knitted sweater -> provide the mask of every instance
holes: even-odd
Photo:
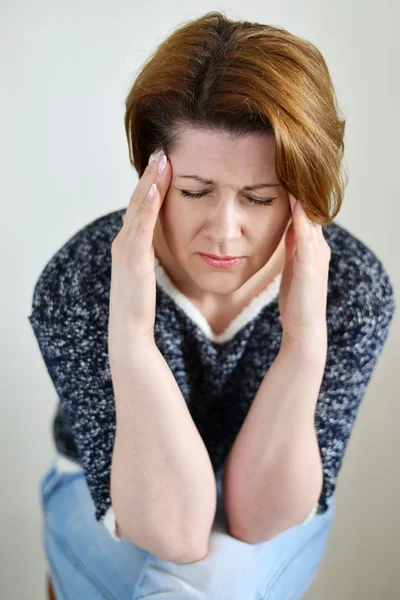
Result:
[[[43,269],[34,288],[31,314],[29,318],[48,372],[58,394],[58,405],[53,421],[53,434],[56,452],[56,466],[62,471],[83,471],[95,508],[94,517],[104,525],[113,537],[118,538],[110,493],[110,473],[116,426],[115,405],[108,356],[108,326],[111,271],[111,244],[122,226],[123,209],[98,218],[81,229],[58,250]],[[278,302],[281,273],[235,317],[222,334],[215,334],[202,314],[174,285],[155,257],[156,299],[155,342],[173,373],[208,452],[215,474],[223,472],[224,463],[265,374],[279,351],[282,329]],[[387,336],[396,305],[391,281],[380,260],[363,243],[341,226],[333,222],[321,229],[331,249],[328,280],[327,309],[328,348],[325,369],[315,409],[315,426],[323,468],[323,487],[317,504],[307,520],[328,510],[327,501],[334,492],[337,478],[359,406]]]

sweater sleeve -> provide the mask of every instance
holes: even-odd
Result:
[[[389,327],[396,307],[393,289],[388,276],[382,268],[379,278],[372,284],[366,287],[365,282],[348,297],[348,302],[342,304],[328,325],[328,347],[326,364],[315,413],[315,424],[323,468],[323,485],[317,507],[317,514],[323,514],[328,508],[327,502],[335,490],[336,482],[343,459],[345,451],[360,404],[389,332]]]
[[[115,515],[111,504],[110,487],[110,478],[116,419],[113,389],[108,357],[108,344],[104,326],[100,327],[93,318],[79,317],[67,306],[52,307],[51,313],[40,306],[36,306],[28,318],[35,335],[48,372],[57,392],[63,413],[67,419],[77,450],[80,464],[84,471],[88,487],[95,506],[95,518],[104,525],[115,540],[120,538],[116,528]]]

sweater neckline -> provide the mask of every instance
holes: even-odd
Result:
[[[214,332],[206,318],[190,300],[181,292],[177,288],[172,281],[156,256],[155,257],[155,271],[156,281],[160,287],[173,301],[178,306],[182,309],[187,316],[212,342],[219,343],[223,343],[231,340],[242,327],[250,323],[261,311],[268,304],[278,295],[282,276],[281,270],[270,283],[242,309],[242,310],[229,324],[222,333],[218,334]]]

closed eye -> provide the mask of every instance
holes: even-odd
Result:
[[[268,198],[262,199],[256,198],[252,196],[247,196],[248,201],[253,205],[259,205],[268,206],[272,205],[274,198]],[[181,189],[180,191],[183,196],[190,198],[200,198],[208,193],[207,191],[193,192],[186,190]]]

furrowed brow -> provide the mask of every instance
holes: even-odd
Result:
[[[176,177],[180,178],[193,179],[201,183],[208,185],[216,185],[216,182],[210,179],[206,179],[201,177],[197,175],[192,175],[176,174]],[[271,187],[281,187],[281,184],[278,182],[267,182],[263,183],[260,183],[249,186],[245,186],[242,190],[252,190],[264,187],[270,188]]]

